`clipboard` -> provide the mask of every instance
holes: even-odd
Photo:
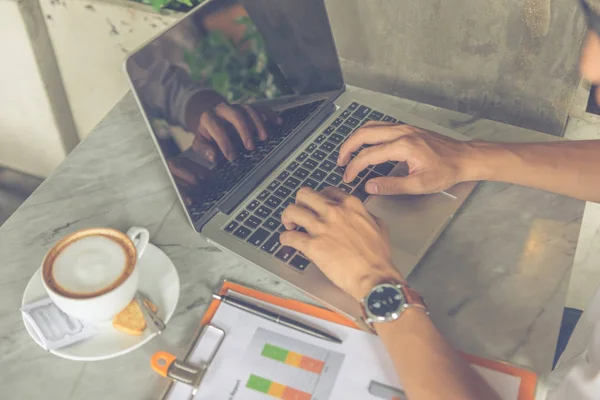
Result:
[[[168,376],[168,371],[164,370],[160,373],[155,367],[157,363],[157,356],[161,354],[166,357],[168,362],[177,362],[179,373],[174,376],[170,376],[171,380],[159,399],[163,400],[193,399],[197,389],[201,387],[204,374],[210,367],[211,363],[227,336],[226,332],[211,322],[221,304],[220,300],[213,299],[201,321],[200,326],[183,358],[175,360],[167,353],[156,353],[151,362],[153,368],[163,376]],[[217,294],[226,295],[229,291],[288,310],[300,313],[349,328],[361,329],[356,323],[330,310],[291,299],[283,298],[225,280]],[[516,400],[534,400],[537,382],[537,375],[533,372],[504,362],[487,359],[465,353],[461,353],[472,365],[521,379]]]

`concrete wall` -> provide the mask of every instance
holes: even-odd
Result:
[[[127,54],[172,23],[177,17],[175,13],[157,14],[148,7],[127,1],[85,0],[39,0],[56,55],[77,129],[81,138],[85,137],[129,89],[122,67],[123,60]]]
[[[579,81],[577,66],[579,46],[586,28],[576,0],[463,0],[459,1],[437,0],[326,0],[339,54],[341,58],[346,80],[351,84],[459,111],[561,136],[571,102]]]
[[[0,0],[0,52],[2,59],[0,78],[0,165],[28,173],[36,176],[45,177],[59,164],[78,141],[52,48],[37,0]]]
[[[325,0],[327,5],[346,80],[351,84],[561,136],[568,111],[579,80],[577,69],[578,49],[585,28],[575,0],[502,0],[481,2],[477,0],[450,1],[442,0]],[[176,19],[177,14],[159,15],[144,7],[122,0],[39,0],[79,136],[84,138],[129,88],[121,68],[125,55]],[[20,102],[27,108],[15,114],[0,111],[4,127],[9,119],[13,127],[33,124],[36,128],[14,129],[0,137],[0,164],[8,157],[19,164],[19,169],[44,175],[64,156],[64,148],[39,137],[54,137],[61,140],[57,123],[50,123],[54,117],[34,104],[35,96],[28,94]],[[21,162],[14,151],[15,143],[19,146],[41,146],[51,154],[41,157],[44,167],[29,169],[30,161]],[[16,68],[13,74],[31,75],[40,87],[40,74]],[[0,105],[14,101],[14,97],[0,94]],[[2,46],[13,45],[4,34]],[[14,27],[1,24],[13,36]],[[41,134],[38,126],[50,127]],[[21,0],[23,4],[38,2],[34,0]],[[3,3],[15,5],[14,1],[0,0]],[[9,86],[27,83],[8,82]],[[37,115],[33,122],[29,115]]]

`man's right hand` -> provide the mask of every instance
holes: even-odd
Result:
[[[320,192],[304,187],[298,191],[295,204],[289,205],[283,213],[281,219],[288,231],[281,233],[280,240],[282,244],[293,247],[302,252],[321,269],[330,280],[357,300],[362,299],[374,285],[387,281],[403,281],[402,277],[393,265],[388,233],[382,222],[370,214],[359,199],[333,187],[328,187]],[[297,226],[304,228],[305,232],[294,230]]]
[[[375,165],[390,161],[407,162],[410,175],[402,177],[381,177],[370,179],[365,188],[368,193],[379,195],[410,194],[424,194],[441,192],[460,182],[474,180],[476,171],[468,163],[473,154],[473,149],[469,142],[461,142],[436,133],[408,125],[379,122],[370,122],[358,130],[341,146],[338,164],[342,166],[347,165],[343,181],[350,182],[364,169],[371,165]],[[372,145],[363,150],[350,162],[351,154],[364,145]]]

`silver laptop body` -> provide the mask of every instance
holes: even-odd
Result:
[[[334,309],[353,318],[361,318],[362,312],[356,301],[333,285],[315,266],[304,260],[301,254],[277,247],[276,234],[282,229],[276,214],[285,207],[286,195],[304,185],[318,189],[324,185],[341,186],[331,163],[341,142],[369,119],[402,122],[462,140],[468,138],[416,116],[389,107],[383,96],[363,95],[345,89],[323,0],[211,0],[194,9],[183,18],[131,54],[125,62],[125,69],[135,96],[190,222],[210,243],[241,258],[246,262],[266,270]],[[195,154],[190,143],[194,136],[177,125],[185,125],[192,98],[206,90],[219,93],[233,104],[237,102],[266,107],[292,119],[309,110],[309,115],[300,122],[289,123],[293,128],[277,137],[285,137],[255,160],[253,154],[247,153],[232,167],[222,160],[215,166]],[[390,230],[395,264],[404,276],[408,276],[474,189],[474,183],[460,184],[443,193],[420,196],[387,196],[367,197],[361,189],[369,176],[406,174],[406,166],[401,163],[396,165],[374,166],[354,185],[344,185],[344,189],[362,197],[369,211],[386,222]],[[280,79],[277,95],[235,100],[236,91],[221,90],[223,85],[213,79],[216,67],[205,77],[198,74],[207,63],[213,67],[224,58],[214,52],[223,37],[236,46],[246,59],[252,48],[266,49],[273,74],[257,75],[258,86]],[[195,187],[183,184],[173,169],[171,160],[184,157],[212,176]],[[260,33],[259,43],[248,46],[247,32]],[[216,180],[241,174],[242,178],[224,183]],[[229,72],[231,86],[236,74]],[[217,39],[209,35],[218,30]]]

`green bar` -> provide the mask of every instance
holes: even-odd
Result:
[[[286,350],[269,344],[265,344],[261,354],[262,356],[276,360],[284,363],[289,352]]]
[[[267,393],[268,393],[271,383],[271,381],[257,376],[255,375],[250,375],[249,379],[247,383],[246,387],[260,392]]]

